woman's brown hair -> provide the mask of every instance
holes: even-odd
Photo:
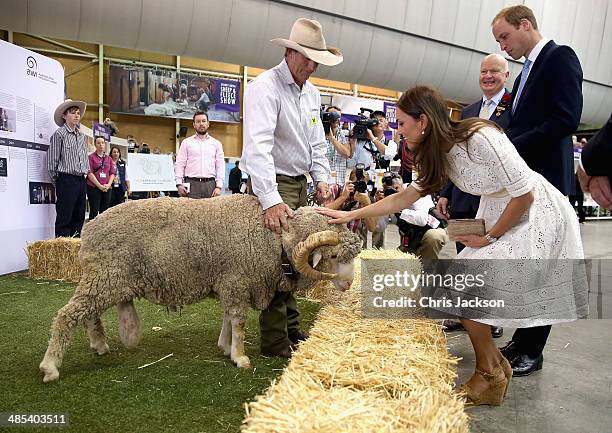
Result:
[[[407,90],[402,95],[397,104],[397,108],[418,121],[421,115],[427,116],[428,123],[420,142],[415,151],[415,163],[418,174],[416,181],[422,189],[422,195],[432,194],[440,191],[447,183],[446,155],[455,144],[465,142],[482,127],[491,126],[501,130],[497,124],[480,118],[471,118],[460,121],[455,121],[450,118],[445,101],[442,96],[435,88],[425,85],[420,85]]]

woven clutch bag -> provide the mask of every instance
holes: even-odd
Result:
[[[485,236],[485,224],[484,219],[452,219],[448,221],[447,233],[450,239],[455,240],[459,236],[470,235]]]

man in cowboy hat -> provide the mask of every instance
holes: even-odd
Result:
[[[284,59],[275,67],[263,73],[246,86],[244,98],[243,149],[240,166],[249,176],[249,191],[258,197],[264,210],[264,219],[266,227],[280,234],[283,229],[287,229],[287,218],[292,218],[293,210],[306,205],[307,181],[305,176],[308,172],[316,184],[317,192],[321,197],[329,194],[328,185],[330,170],[326,155],[325,135],[320,118],[320,93],[308,80],[320,64],[331,66],[341,63],[343,59],[339,50],[326,45],[321,26],[317,21],[300,18],[293,25],[289,39],[275,39],[271,42],[286,48]],[[289,357],[293,346],[306,336],[298,328],[298,313],[295,299],[290,292],[277,292],[270,305],[260,316],[262,354]]]
[[[89,170],[89,165],[87,151],[87,141],[85,135],[80,132],[79,127],[80,118],[85,112],[86,106],[85,102],[67,99],[57,107],[54,113],[54,121],[59,127],[50,138],[50,145],[47,157],[48,172],[55,185],[57,198],[56,205],[55,237],[66,236],[79,236],[85,219],[86,193],[86,177]]]

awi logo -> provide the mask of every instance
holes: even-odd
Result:
[[[26,71],[27,75],[34,77],[37,77],[38,74],[37,69],[37,63],[36,59],[32,56],[28,56],[26,60],[26,62],[28,67]]]

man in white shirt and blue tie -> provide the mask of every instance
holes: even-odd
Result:
[[[539,31],[533,11],[523,4],[502,9],[492,21],[492,32],[501,49],[515,60],[525,58],[523,70],[516,79],[513,87],[512,118],[505,132],[529,167],[543,176],[566,196],[573,195],[575,186],[572,135],[579,125],[583,105],[582,86],[583,75],[580,63],[571,47],[558,45],[554,41],[545,39]],[[530,328],[518,328],[509,344],[499,350],[511,363],[514,376],[525,376],[542,368],[543,360],[542,352],[550,332],[550,325]]]

